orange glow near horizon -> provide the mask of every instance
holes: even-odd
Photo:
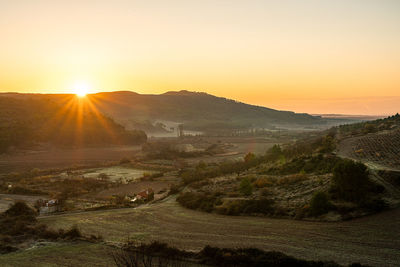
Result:
[[[349,0],[325,1],[309,0],[265,1],[251,0],[247,1],[223,0],[217,2],[209,0],[202,1],[156,0],[151,2],[118,0],[112,1],[80,1],[22,0],[18,1],[0,1],[0,92],[43,93],[74,93],[81,97],[89,93],[126,90],[147,94],[156,94],[178,90],[200,91],[244,102],[278,109],[312,113],[388,114],[399,113],[400,83],[400,0],[377,1]],[[83,81],[71,85],[71,81]]]
[[[90,91],[91,89],[89,85],[85,82],[76,82],[73,90],[76,95],[81,98],[85,97]]]
[[[95,102],[97,100],[90,95],[84,97],[80,97],[71,95],[66,95],[62,101],[63,103],[57,113],[53,115],[51,119],[46,123],[49,125],[58,125],[58,127],[54,127],[54,131],[57,131],[62,132],[72,130],[67,128],[73,125],[74,127],[74,145],[77,147],[81,147],[84,141],[83,128],[85,123],[87,119],[92,120],[97,120],[101,124],[102,128],[113,141],[117,145],[119,141],[112,129],[108,125],[105,118],[99,111],[96,107]],[[54,136],[58,134],[54,132]],[[90,116],[90,118],[86,117]]]

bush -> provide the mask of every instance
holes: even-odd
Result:
[[[125,157],[123,157],[120,161],[119,163],[122,164],[127,164],[131,162],[131,160],[129,158]]]
[[[179,193],[180,189],[181,188],[177,185],[171,185],[169,190],[168,195],[171,195]]]
[[[320,262],[301,260],[284,254],[280,252],[268,251],[268,252],[254,248],[241,248],[235,249],[219,248],[207,246],[199,253],[203,264],[214,266],[239,266],[237,267],[246,266],[268,266],[272,267],[283,266],[301,266],[306,267],[310,266],[317,267],[329,266],[334,267],[341,266],[333,262]]]
[[[230,215],[234,215],[232,216],[243,214],[254,214],[258,213],[263,214],[273,214],[274,212],[273,201],[269,199],[264,198],[257,200],[240,200],[226,201],[222,206],[218,208],[217,212],[221,214]]]
[[[177,199],[178,203],[187,208],[192,209],[199,210],[207,212],[211,212],[213,211],[215,206],[221,204],[221,201],[218,194],[207,195],[205,194],[199,193],[187,192],[179,195]]]
[[[368,195],[368,190],[371,184],[368,178],[368,172],[367,168],[364,164],[350,160],[346,159],[347,160],[342,160],[335,165],[333,172],[333,186],[332,191],[336,193],[338,197],[345,200],[352,201],[359,203],[363,201]]]
[[[313,196],[310,203],[310,215],[313,216],[318,216],[326,213],[330,210],[332,206],[330,202],[326,193],[322,192],[316,192]]]
[[[302,174],[294,174],[284,177],[280,178],[277,182],[278,185],[290,185],[298,183],[307,179],[307,176]]]
[[[82,233],[81,232],[75,224],[74,226],[73,226],[62,235],[63,238],[70,239],[74,239],[82,237]]]
[[[379,212],[387,208],[388,206],[388,205],[383,199],[379,198],[373,198],[362,203],[361,206],[363,208],[369,211],[374,212]]]
[[[243,178],[241,181],[239,190],[243,195],[248,196],[252,194],[253,188],[251,183],[249,179],[247,178]]]
[[[247,163],[249,163],[255,160],[256,159],[256,155],[253,153],[250,152],[246,154],[244,158],[244,162]]]

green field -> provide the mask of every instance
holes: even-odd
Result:
[[[100,234],[108,242],[123,242],[129,239],[145,241],[158,240],[183,249],[192,250],[198,250],[208,244],[221,247],[255,247],[267,250],[277,250],[299,258],[314,260],[332,260],[342,264],[348,264],[352,262],[359,262],[376,266],[398,266],[400,254],[400,209],[385,212],[375,215],[344,222],[329,223],[253,217],[232,217],[206,213],[185,209],[180,206],[171,198],[164,202],[133,209],[124,209],[67,214],[44,217],[39,220],[55,228],[67,228],[75,224],[86,234]]]

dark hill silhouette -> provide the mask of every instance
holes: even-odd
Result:
[[[77,146],[119,144],[136,144],[145,142],[147,138],[143,131],[128,131],[122,126],[95,110],[90,109],[88,105],[83,105],[75,96],[69,95],[58,95],[48,98],[41,95],[17,95],[14,97],[9,93],[6,97],[4,94],[0,96],[0,154],[12,146],[17,147],[26,147],[34,145],[38,143],[50,143],[55,145],[68,147]]]

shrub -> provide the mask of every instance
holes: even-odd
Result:
[[[380,198],[373,198],[362,203],[361,206],[363,208],[372,212],[379,212],[387,208],[388,206],[387,202]]]
[[[364,164],[350,160],[346,159],[338,162],[333,171],[333,186],[332,191],[336,193],[338,197],[345,200],[357,202],[358,203],[363,201],[367,197],[368,189],[371,183],[368,178],[368,172],[367,168]]]
[[[251,183],[249,179],[247,178],[243,178],[241,181],[239,190],[243,195],[248,196],[252,194],[253,188]]]
[[[131,162],[131,160],[129,158],[125,157],[123,157],[120,161],[119,163],[122,164],[127,164]]]
[[[263,188],[260,192],[261,196],[266,197],[271,195],[271,191],[269,189],[265,188]]]
[[[183,193],[178,196],[177,201],[183,206],[187,208],[205,211],[206,212],[211,212],[213,211],[215,206],[220,204],[222,202],[217,194],[208,195],[200,193],[186,192],[187,193]]]
[[[218,207],[217,212],[221,214],[229,215],[252,214],[258,213],[263,214],[270,214],[274,213],[273,201],[269,199],[264,198],[257,200],[239,200],[227,201],[220,207]]]
[[[299,182],[303,181],[307,179],[307,176],[302,174],[294,174],[282,178],[277,181],[277,184],[280,185],[290,185],[295,184]]]
[[[332,205],[331,204],[326,193],[322,192],[316,192],[313,196],[310,202],[310,215],[314,216],[318,216],[326,213],[330,210]]]
[[[247,163],[254,161],[256,159],[256,155],[253,153],[250,152],[246,154],[244,158],[244,162]]]
[[[168,195],[171,195],[179,193],[180,189],[181,188],[177,185],[171,185],[169,190]]]
[[[236,266],[240,267],[249,266],[268,266],[272,267],[283,266],[301,266],[306,267],[311,266],[317,267],[328,266],[335,267],[340,266],[333,262],[320,262],[301,260],[284,254],[280,252],[270,251],[266,252],[255,248],[245,248],[231,249],[206,246],[199,254],[200,258],[202,259],[202,263],[213,266]]]
[[[73,226],[68,230],[64,233],[62,237],[68,239],[74,239],[82,237],[81,231],[80,231],[76,225]]]

